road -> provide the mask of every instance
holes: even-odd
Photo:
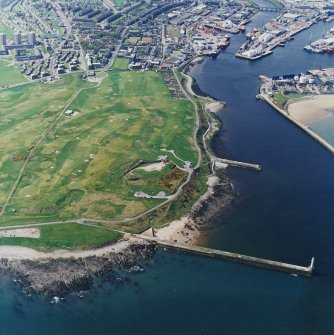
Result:
[[[121,34],[120,41],[112,55],[112,56],[108,63],[104,66],[103,71],[108,71],[112,66],[114,62],[115,61],[119,51],[124,41],[124,39],[127,33],[128,29],[129,28],[125,28],[122,32]]]
[[[200,125],[199,108],[197,103],[191,98],[189,94],[184,88],[180,81],[175,69],[173,67],[173,73],[181,90],[187,99],[191,101],[194,107],[195,115],[195,130],[193,134],[193,142],[198,153],[198,158],[196,166],[193,168],[195,169],[199,168],[201,164],[202,158],[202,152],[200,147],[199,146],[197,138]]]
[[[57,2],[54,3],[54,8],[57,13],[63,22],[66,28],[67,34],[66,34],[68,38],[72,33],[72,27],[70,22],[63,12],[62,12],[61,8]],[[80,42],[80,40],[77,34],[73,34],[73,35],[77,42],[80,47],[80,57],[81,69],[85,71],[87,71],[87,68],[85,58],[85,54]]]
[[[115,13],[119,12],[118,11],[111,0],[103,0],[103,3],[105,7],[111,10]]]

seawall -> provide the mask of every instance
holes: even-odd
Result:
[[[152,237],[142,236],[136,236],[153,242],[162,247],[168,249],[193,254],[229,261],[240,263],[249,266],[265,269],[277,271],[291,273],[289,274],[301,275],[309,277],[313,276],[314,272],[314,258],[312,258],[310,266],[306,267],[287,263],[274,261],[250,256],[208,248],[192,245],[181,244],[173,242],[161,240]]]

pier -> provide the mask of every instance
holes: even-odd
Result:
[[[257,60],[270,55],[274,52],[271,50],[267,50],[269,51],[266,51],[258,55],[254,56],[250,56],[244,55],[238,52],[235,56],[237,57],[235,58],[239,58],[249,60]]]
[[[291,264],[269,260],[240,254],[213,249],[192,245],[181,244],[176,242],[166,241],[147,236],[139,235],[135,236],[155,243],[159,246],[168,249],[176,251],[199,255],[223,260],[227,261],[236,262],[248,266],[260,268],[270,270],[289,273],[295,275],[300,275],[308,277],[312,277],[314,274],[314,258],[312,258],[309,266],[303,266]]]
[[[242,162],[231,160],[215,157],[213,161],[218,162],[226,164],[230,166],[247,169],[258,171],[260,171],[262,170],[261,165],[249,163]]]

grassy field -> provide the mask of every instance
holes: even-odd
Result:
[[[15,192],[1,220],[6,220],[17,223],[31,221],[47,221],[58,218],[84,217],[115,220],[135,216],[160,203],[163,200],[137,198],[133,196],[136,191],[142,191],[153,195],[161,191],[171,194],[185,178],[185,173],[169,164],[160,171],[147,172],[142,170],[134,170],[130,178],[123,175],[139,159],[153,160],[164,153],[159,149],[163,147],[175,150],[178,156],[195,164],[197,158],[193,143],[194,117],[192,104],[186,100],[176,100],[172,98],[164,82],[156,72],[112,71],[99,87],[81,80],[79,75],[69,75],[57,83],[51,84],[34,84],[0,91],[0,134],[2,141],[0,147],[0,207],[4,204],[29,154],[30,158],[26,165]],[[82,90],[65,110],[69,109],[78,113],[74,117],[61,112],[72,96],[81,88],[87,88]]]
[[[275,93],[273,97],[274,101],[274,102],[278,107],[283,108],[288,101],[289,100],[294,100],[299,99],[305,96],[304,94],[291,94],[287,95]]]
[[[13,33],[14,33],[12,29],[7,26],[6,27],[0,19],[0,33],[5,33],[7,35],[7,39],[11,39],[13,37]]]
[[[132,44],[136,44],[140,41],[140,37],[136,37],[132,36],[134,37],[130,37],[125,41]]]
[[[85,249],[97,247],[104,245],[108,243],[112,243],[122,238],[122,234],[112,230],[104,228],[98,228],[71,223],[66,224],[61,224],[45,226],[40,227],[40,238],[6,237],[0,237],[0,245],[19,245],[25,247],[29,247],[38,250],[47,252],[58,249],[64,249],[68,250],[79,249]]]
[[[124,3],[124,0],[115,0],[113,1],[116,7],[122,7]]]
[[[129,64],[129,60],[126,58],[116,58],[115,63],[114,61],[113,68],[116,69],[125,70],[127,69]]]
[[[167,34],[171,37],[179,37],[180,35],[180,29],[181,28],[170,25],[168,25],[167,28]]]
[[[24,82],[27,82],[27,79],[23,76],[18,68],[14,66],[10,65],[10,61],[2,60],[0,58],[0,87],[12,85]]]

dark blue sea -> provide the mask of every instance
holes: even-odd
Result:
[[[267,75],[304,72],[312,68],[334,66],[334,56],[304,53],[303,47],[308,44],[311,32],[314,39],[321,36],[324,28],[328,29],[333,25],[321,22],[297,36],[283,48],[277,48],[272,56],[253,62],[238,59],[233,56],[245,39],[244,35],[233,36],[231,46],[216,59],[209,59],[192,69],[192,73],[202,91],[216,98],[227,102],[227,107],[220,114],[223,126],[212,143],[218,156],[261,164],[263,169],[261,173],[229,168],[228,173],[238,194],[233,204],[215,218],[212,229],[204,237],[201,243],[215,248],[308,266],[311,257],[315,256],[316,276],[310,279],[238,265],[230,263],[161,250],[153,259],[142,264],[146,272],[137,275],[119,271],[122,282],[109,275],[96,280],[94,288],[83,297],[67,296],[66,301],[53,305],[40,296],[25,297],[22,293],[19,285],[6,276],[0,277],[0,335],[43,334],[100,335],[149,335],[154,334],[195,335],[200,334],[253,335],[334,335],[334,157],[322,147],[263,102],[255,99],[259,86],[258,75]],[[249,27],[262,26],[273,13],[259,13]]]

